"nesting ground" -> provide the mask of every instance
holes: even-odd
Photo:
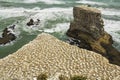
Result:
[[[87,76],[88,80],[100,80],[102,79],[107,80],[105,79],[112,80],[120,80],[120,67],[109,63],[107,59],[98,54],[91,51],[85,50],[86,49],[81,49],[75,46],[69,45],[69,44],[59,40],[56,38],[48,34],[42,33],[35,39],[26,45],[24,46],[16,52],[0,60],[0,80],[8,80],[12,79],[25,80],[33,80],[33,78],[37,77],[39,74],[44,73],[48,74],[48,76],[49,78],[54,77],[56,78],[53,80],[59,80],[58,77],[60,74],[65,75],[69,77],[71,75],[80,75]]]

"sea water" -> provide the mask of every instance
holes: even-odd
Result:
[[[43,32],[51,34],[56,37],[64,41],[68,38],[67,37],[65,34],[66,32],[69,28],[70,23],[73,19],[73,7],[76,5],[84,5],[82,4],[88,5],[88,4],[92,6],[93,7],[95,7],[101,11],[103,20],[104,20],[104,25],[105,31],[106,31],[110,34],[111,34],[114,40],[114,42],[113,46],[115,46],[119,51],[120,49],[120,0],[0,0],[0,36],[5,28],[10,26],[11,25],[16,25],[15,29],[15,33],[17,37],[17,39],[16,40],[5,45],[0,45],[0,58],[2,58],[14,52],[15,52],[24,45],[28,43],[34,39],[39,34]],[[31,18],[34,20],[40,19],[40,24],[36,26],[32,27],[28,27],[26,24]]]

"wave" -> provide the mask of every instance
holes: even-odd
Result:
[[[65,2],[64,1],[54,0],[0,0],[1,1],[8,2],[21,3],[34,3],[43,2],[47,4],[64,4]]]
[[[116,9],[104,8],[99,8],[99,10],[103,13],[101,14],[108,15],[113,15],[120,16],[120,10]]]
[[[95,5],[108,5],[105,3],[92,1],[83,0],[79,0],[81,1],[76,1],[76,3],[88,4]]]
[[[105,31],[106,31],[111,34],[114,40],[115,41],[119,43],[120,43],[120,34],[116,32],[120,32],[120,26],[119,28],[120,22],[120,21],[117,21],[104,19],[105,27],[104,25]],[[119,45],[120,47],[120,44],[118,44]]]
[[[40,1],[36,0],[25,0],[22,2],[27,3],[36,3]]]
[[[38,32],[42,32],[42,31],[46,32],[45,28],[46,29],[50,29],[48,28],[52,29],[50,28],[55,28],[56,31],[60,31],[60,29],[64,30],[63,29],[58,27],[56,28],[54,27],[59,26],[61,26],[61,22],[62,23],[66,25],[66,22],[70,22],[71,18],[72,20],[72,15],[71,11],[72,13],[72,8],[65,8],[67,9],[63,8],[47,8],[49,9],[44,9],[40,10],[42,9],[37,10],[31,9],[33,10],[25,9],[21,10],[22,13],[26,13],[26,14],[30,12],[30,13],[34,13],[35,14],[28,15],[25,17],[27,18],[17,24],[18,29],[19,28],[18,30],[22,30],[19,32],[26,32],[32,35],[33,34],[38,34]],[[40,22],[37,26],[35,25],[31,26],[27,26],[26,23],[29,22],[30,19],[33,19],[35,22],[38,18],[40,21]],[[53,22],[55,23],[52,23]]]
[[[40,13],[49,12],[53,12],[66,11],[71,9],[72,12],[72,8],[51,8],[41,9],[38,7],[36,7],[31,9],[19,8],[0,8],[0,16],[9,17],[22,16],[24,15],[25,16],[30,13]]]
[[[53,0],[25,0],[22,2],[27,3],[32,3],[43,2],[47,4],[64,4],[64,2],[63,1]]]
[[[22,16],[26,16],[28,14],[24,13],[25,9],[23,8],[9,8],[11,9],[4,8],[0,8],[0,17],[3,17],[1,19],[12,17]]]
[[[46,29],[42,31],[44,32],[50,33],[57,32],[66,32],[69,28],[70,23],[59,23],[53,26],[55,26],[55,27],[50,29]]]
[[[24,0],[0,0],[0,1],[9,2],[19,3],[23,1]]]

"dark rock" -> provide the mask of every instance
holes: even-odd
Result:
[[[34,21],[35,20],[31,19],[30,20],[27,24],[27,26],[29,26],[34,25]]]
[[[0,38],[0,44],[5,44],[10,42],[11,41],[15,40],[16,38],[16,36],[12,34],[7,35],[6,37]]]
[[[16,38],[16,36],[8,30],[8,28],[6,28],[3,30],[2,37],[0,39],[0,44],[5,44],[10,42],[11,41],[15,40]],[[15,25],[11,26],[9,28],[14,29],[15,27]]]
[[[80,40],[73,38],[69,38],[67,41],[69,44],[78,46],[80,48],[84,48],[88,50],[89,50],[93,49],[89,46],[91,45],[89,45],[84,41],[81,42]]]
[[[8,28],[11,28],[13,31],[15,29],[15,25],[13,25]]]
[[[37,21],[34,22],[35,25],[39,25],[40,21],[38,18]]]
[[[2,37],[8,36],[6,35],[9,33],[8,28],[6,28],[3,30]]]
[[[80,48],[83,48],[94,51],[101,54],[109,59],[110,62],[115,64],[120,65],[120,52],[118,51],[112,46],[113,42],[112,36],[110,35],[106,32],[104,30],[103,25],[104,27],[103,21],[101,17],[101,12],[98,10],[97,9],[85,6],[78,6],[73,8],[74,21],[72,23],[71,21],[70,27],[66,34],[70,37],[74,38],[78,40],[80,40],[80,42],[78,43]]]
[[[37,21],[32,20],[34,19],[29,19],[31,20],[27,23],[27,26],[38,25],[39,25],[40,21],[38,18]]]

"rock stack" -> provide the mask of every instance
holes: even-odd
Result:
[[[79,47],[94,51],[101,54],[109,59],[110,62],[115,64],[120,65],[120,57],[119,59],[120,55],[120,52],[119,52],[112,46],[113,42],[113,40],[111,36],[112,35],[109,35],[106,31],[105,32],[103,27],[104,25],[103,21],[101,17],[101,12],[95,8],[84,6],[77,6],[73,8],[74,21],[72,22],[71,22],[69,30],[67,31],[67,35],[70,37],[80,40]]]

